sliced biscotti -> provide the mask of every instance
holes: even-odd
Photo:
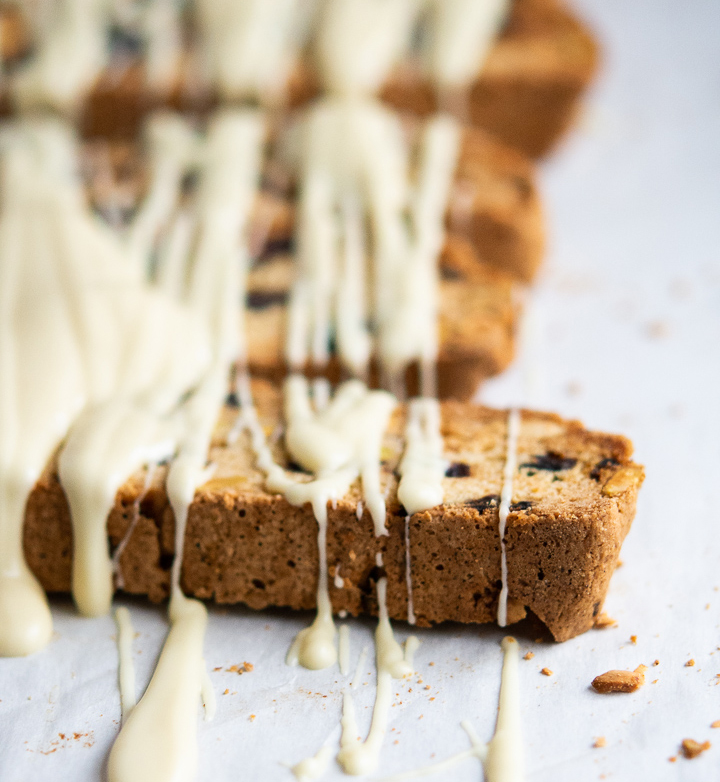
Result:
[[[482,381],[502,371],[513,359],[519,308],[515,287],[511,278],[466,258],[468,249],[460,247],[451,252],[446,252],[441,260],[438,324],[440,346],[437,365],[438,393],[441,398],[470,399]],[[284,356],[285,337],[287,330],[287,303],[294,274],[294,261],[289,254],[279,253],[261,256],[249,273],[246,317],[249,368],[254,375],[280,382],[287,372]],[[306,367],[309,374],[320,371],[333,382],[340,380],[343,371],[337,355],[331,349],[331,360],[325,368]],[[410,394],[418,393],[418,366],[415,362],[406,371],[406,386]],[[370,385],[379,386],[377,366],[372,365]]]
[[[388,606],[391,617],[402,620],[409,614],[405,556],[409,553],[413,605],[418,624],[424,626],[444,621],[495,622],[502,580],[498,509],[507,444],[507,412],[449,401],[441,406],[442,432],[448,465],[443,504],[409,518],[409,552],[405,548],[406,513],[397,500],[396,471],[403,448],[404,407],[397,408],[384,439],[381,481],[387,496],[387,536],[376,539],[370,514],[360,506],[360,488],[357,484],[328,510],[327,556],[331,574],[330,591],[334,611],[376,613],[375,583],[381,574],[376,565],[376,552],[382,551],[388,586]],[[587,630],[601,609],[624,537],[632,522],[643,470],[631,461],[631,443],[623,437],[589,432],[579,424],[550,414],[522,411],[513,496],[506,530],[510,622],[518,621],[528,610],[538,616],[560,642]],[[231,446],[225,439],[239,412],[234,397],[222,413],[209,459],[214,466],[214,476],[198,490],[189,511],[182,580],[186,593],[221,603],[243,603],[257,610],[270,606],[313,609],[318,576],[317,525],[310,507],[294,507],[280,496],[267,493],[245,433]],[[165,468],[159,467],[143,495],[146,478],[141,472],[131,477],[119,491],[107,524],[110,543],[115,548],[132,526],[132,532],[120,558],[120,580],[127,592],[161,600],[167,595],[173,552],[173,518],[163,486]],[[71,532],[67,504],[51,464],[29,498],[25,526],[25,551],[30,565],[48,592],[67,592],[70,586]],[[311,479],[287,458],[282,442],[281,395],[274,386],[256,380],[253,387],[259,418],[273,445],[275,459],[299,482]]]
[[[546,153],[564,132],[575,113],[579,98],[597,67],[597,48],[587,29],[557,0],[512,0],[508,18],[465,98],[450,101],[446,109],[455,106],[463,118],[534,157]],[[118,29],[108,37],[110,49],[108,64],[100,71],[87,95],[80,100],[79,118],[86,136],[134,137],[148,112],[163,106],[203,114],[218,106],[217,88],[205,79],[201,71],[202,60],[187,47],[179,61],[176,75],[160,90],[149,87],[141,41],[133,34]],[[417,114],[425,115],[437,109],[436,91],[410,59],[386,82],[381,95],[394,107]],[[3,58],[11,72],[34,54],[31,34],[17,10],[10,5],[1,14]],[[319,80],[310,53],[300,58],[289,76],[286,92],[290,106],[298,106],[320,93]],[[196,38],[192,13],[184,14],[185,36],[188,42]],[[4,95],[5,112],[10,110],[9,97]]]
[[[527,158],[477,129],[465,128],[462,133],[459,159],[446,213],[447,239],[445,252],[456,256],[454,264],[471,265],[474,261],[502,271],[522,282],[530,282],[537,273],[543,257],[545,241],[544,219],[537,186],[535,167]],[[130,142],[86,142],[83,148],[89,195],[92,203],[99,211],[112,219],[112,209],[120,205],[130,213],[143,197],[147,183],[148,162],[142,141],[137,140]],[[289,247],[295,226],[295,185],[287,167],[279,164],[271,148],[262,188],[258,195],[251,227],[251,248],[257,254],[263,252],[264,245]]]

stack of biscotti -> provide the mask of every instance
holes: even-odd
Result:
[[[632,445],[624,437],[586,431],[579,423],[548,414],[522,411],[512,498],[506,532],[510,623],[520,620],[528,610],[541,619],[559,642],[587,630],[601,609],[622,543],[632,521],[644,470],[631,461]],[[209,457],[214,469],[213,477],[197,491],[189,513],[181,582],[186,593],[221,603],[243,603],[257,610],[271,605],[310,610],[315,606],[318,572],[317,523],[310,507],[293,507],[280,495],[268,494],[245,432],[230,446],[225,440],[240,411],[231,397],[220,418]],[[425,626],[447,620],[482,623],[495,621],[501,582],[501,554],[498,512],[506,453],[508,413],[466,403],[446,402],[441,405],[441,427],[448,467],[443,483],[444,503],[409,518],[412,598],[418,625]],[[327,556],[331,575],[330,594],[334,610],[356,614],[377,612],[374,583],[380,576],[375,553],[381,549],[388,582],[389,616],[403,620],[408,614],[404,509],[397,501],[397,469],[404,445],[405,406],[395,411],[383,441],[381,484],[387,495],[387,537],[376,538],[370,514],[360,506],[361,491],[358,483],[328,510]],[[125,591],[159,600],[167,596],[174,545],[174,521],[164,488],[165,467],[156,469],[147,493],[145,473],[134,474],[120,490],[107,524],[111,546],[117,546],[133,523],[134,529],[120,557],[120,572]],[[71,531],[67,504],[52,463],[28,499],[24,545],[29,565],[49,592],[66,592],[70,589]],[[252,388],[261,425],[270,435],[282,425],[281,394],[275,385],[255,380]],[[311,480],[287,456],[280,438],[275,438],[274,457],[297,481]]]
[[[597,50],[593,39],[584,26],[557,0],[512,0],[507,21],[490,51],[480,73],[470,86],[465,119],[531,156],[538,156],[547,152],[565,131],[575,114],[579,98],[592,77],[597,66]],[[121,45],[82,103],[80,121],[85,136],[134,137],[148,112],[161,106],[204,113],[215,107],[219,100],[211,84],[202,86],[189,53],[172,87],[162,94],[148,90],[145,79],[141,45],[128,48],[132,42],[122,38]],[[436,92],[411,63],[407,63],[390,78],[382,90],[382,96],[391,106],[420,115],[428,114],[437,108]],[[16,10],[8,6],[2,19],[4,60],[12,70],[13,64],[33,55],[31,38]],[[298,106],[318,94],[319,84],[311,56],[305,55],[297,64],[287,87],[289,105]],[[194,38],[191,29],[185,32],[188,39]],[[5,95],[5,110],[11,105]],[[188,13],[187,19],[190,29],[192,16]]]
[[[475,129],[464,130],[460,156],[447,211],[447,235],[440,262],[438,391],[441,398],[469,399],[482,381],[502,371],[512,361],[519,314],[518,284],[532,281],[540,264],[544,242],[544,226],[533,166],[524,156]],[[251,235],[259,236],[255,249],[256,259],[248,278],[247,321],[249,368],[253,374],[280,382],[286,372],[283,350],[286,328],[286,303],[294,275],[292,251],[295,203],[294,185],[287,177],[269,172],[256,204]],[[92,205],[112,221],[112,210],[130,213],[145,194],[147,166],[140,143],[119,142],[111,145],[89,142],[85,146],[88,192]],[[336,356],[322,372],[335,383],[343,374]],[[405,374],[409,394],[417,393],[418,367],[412,365]],[[377,386],[377,370],[373,368],[371,382]],[[281,179],[282,189],[272,182]]]

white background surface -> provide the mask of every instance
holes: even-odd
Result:
[[[581,418],[588,426],[629,434],[648,473],[635,524],[622,552],[623,566],[615,574],[605,608],[619,627],[590,633],[559,646],[520,636],[522,651],[533,650],[535,659],[520,664],[528,779],[538,782],[592,780],[711,780],[720,778],[720,731],[709,728],[720,716],[720,443],[720,8],[718,0],[578,0],[577,5],[603,42],[605,67],[589,98],[578,128],[542,171],[550,231],[550,255],[534,297],[534,334],[525,363],[535,369],[537,381],[531,404]],[[336,670],[317,673],[286,668],[282,659],[295,632],[306,624],[307,617],[273,613],[259,615],[239,610],[212,611],[205,650],[209,669],[252,661],[252,673],[211,672],[219,698],[216,721],[199,725],[200,780],[291,780],[281,761],[295,762],[312,753],[337,729],[343,679]],[[102,780],[107,754],[120,724],[113,621],[77,619],[69,602],[54,603],[56,635],[48,649],[26,660],[0,660],[0,780]],[[469,718],[482,738],[490,738],[494,725],[501,660],[498,629],[452,626],[422,632],[415,665],[423,681],[398,684],[389,737],[382,752],[383,774],[413,768],[468,748],[459,721]],[[138,686],[146,685],[166,629],[163,608],[128,602],[139,637],[135,643]],[[587,687],[594,676],[610,668],[631,668],[657,659],[646,686],[632,695],[599,696]],[[517,368],[484,389],[483,400],[503,406],[520,400],[521,373]],[[686,736],[715,744],[698,759],[667,762]],[[363,645],[371,645],[372,622],[351,622],[352,668]],[[368,720],[374,688],[373,666],[368,663],[358,701],[360,720]],[[468,760],[445,779],[478,780],[482,773],[478,761]],[[596,736],[606,737],[606,748],[591,748]],[[325,780],[343,778],[334,763]],[[549,679],[538,672],[545,665],[555,672]]]

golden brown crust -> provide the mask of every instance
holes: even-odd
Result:
[[[638,487],[629,487],[621,497],[603,497],[601,478],[630,463],[630,445],[626,439],[592,433],[552,415],[525,412],[522,419],[518,472],[506,537],[509,574],[509,618],[517,622],[529,609],[546,623],[556,640],[563,641],[589,629],[599,614],[623,539],[632,521]],[[226,447],[222,440],[236,411],[225,410],[210,457],[217,466],[214,478],[199,489],[189,511],[182,582],[187,593],[222,603],[243,603],[258,609],[273,605],[309,610],[314,607],[317,572],[316,523],[309,507],[298,508],[265,491],[245,439]],[[473,405],[451,402],[442,404],[442,428],[447,457],[454,467],[444,482],[445,504],[409,518],[414,609],[421,627],[445,621],[495,622],[500,584],[500,543],[498,533],[498,502],[501,489],[507,413]],[[388,492],[387,536],[376,540],[368,512],[357,518],[358,486],[328,511],[328,560],[331,574],[344,582],[340,590],[331,578],[331,597],[335,611],[375,613],[376,550],[382,550],[388,582],[388,606],[391,618],[405,619],[408,603],[405,575],[405,512],[397,502],[395,470],[402,451],[403,408],[394,414],[384,441],[382,481]],[[120,561],[125,591],[159,600],[167,595],[173,550],[173,518],[163,488],[164,468],[160,468],[140,506],[140,516]],[[26,515],[25,548],[30,566],[48,591],[68,591],[70,585],[71,533],[67,505],[51,464],[31,495]],[[116,546],[128,529],[145,477],[138,473],[121,488],[107,524],[111,545]],[[275,388],[256,380],[253,387],[261,420],[268,433],[279,423],[280,397]],[[278,444],[275,459],[287,459]]]

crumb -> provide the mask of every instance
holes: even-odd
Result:
[[[255,666],[251,663],[246,661],[239,665],[233,665],[226,669],[227,673],[228,672],[238,673],[240,676],[244,673],[253,671]]]
[[[601,748],[606,746],[606,739],[604,736],[600,736],[595,739],[593,745],[591,745],[595,748]]]
[[[424,689],[426,690],[430,690],[431,688],[431,686],[429,685],[425,685]]]
[[[395,745],[399,744],[399,739],[395,739],[393,742],[394,746]]]
[[[553,671],[546,667],[543,667],[540,672],[544,675],[547,676],[551,676],[553,675]]]
[[[428,700],[433,701],[435,700],[435,697],[432,697]]]
[[[429,666],[433,666],[436,664],[433,662],[429,662]]]
[[[623,560],[618,559],[615,569],[617,569],[623,566],[624,562]]]
[[[656,680],[652,680],[651,684],[654,684],[658,682],[658,679],[654,679]]]
[[[710,603],[707,603],[705,606],[705,610],[709,610],[711,606],[710,607]]]
[[[637,643],[637,636],[635,635],[631,635],[630,638],[630,642],[634,645],[638,644]]]
[[[525,660],[529,660],[533,659],[535,655],[530,651],[529,651],[524,655],[523,659]]]
[[[576,381],[572,381],[567,384],[566,388],[566,392],[568,396],[577,397],[582,393],[582,385]]]
[[[711,747],[710,741],[706,741],[701,744],[693,739],[684,739],[681,744],[681,750],[684,757],[688,759],[693,759]]]
[[[663,321],[655,321],[647,324],[646,331],[648,338],[653,339],[661,339],[667,337],[669,333],[669,329],[667,323]]]
[[[672,756],[668,758],[668,760],[669,762],[674,763],[677,761],[677,756]]]
[[[717,720],[710,724],[711,729],[712,728],[720,728],[720,720]]]
[[[539,638],[537,638],[533,641],[536,643],[541,643],[543,642],[543,638],[541,637]]]
[[[685,663],[685,667],[694,667],[695,665],[695,660],[692,658]]]
[[[255,714],[251,714],[249,717],[249,721],[254,722],[256,718],[256,716]]]
[[[594,628],[599,629],[604,629],[610,627],[617,627],[617,621],[612,618],[606,613],[602,611],[595,619],[593,624]]]
[[[220,667],[215,667],[213,668],[213,672],[221,671],[222,669],[221,665]]]
[[[226,695],[230,693],[229,689],[225,689],[223,693],[223,695]]]
[[[660,662],[657,658],[652,664],[653,667],[657,667],[660,663]]]
[[[635,691],[645,684],[645,674],[646,666],[640,665],[635,671],[619,670],[611,670],[596,677],[592,682],[592,686],[595,691],[603,694],[607,693],[620,692],[626,693]]]

